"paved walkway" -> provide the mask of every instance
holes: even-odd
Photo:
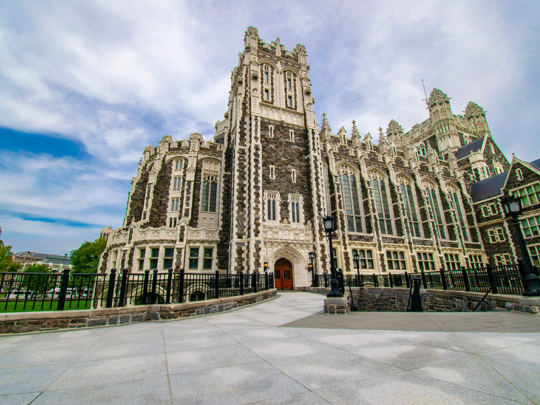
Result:
[[[343,329],[319,323],[318,327],[278,327],[286,324],[290,326],[320,311],[324,296],[306,293],[287,293],[274,300],[232,312],[182,321],[145,323],[94,329],[0,337],[0,403],[6,404],[251,404],[497,404],[534,403],[540,401],[540,333],[492,332],[425,332]],[[354,319],[362,314],[327,316],[330,321],[335,317]],[[365,314],[382,319],[393,314]],[[479,314],[460,314],[470,320]]]

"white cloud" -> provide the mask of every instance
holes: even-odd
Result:
[[[157,144],[163,135],[170,134],[176,139],[186,139],[190,132],[202,132],[206,140],[212,137],[215,122],[222,118],[227,106],[231,70],[236,66],[246,26],[255,25],[265,43],[279,36],[286,49],[292,50],[297,42],[306,45],[318,119],[325,110],[334,133],[343,125],[349,132],[354,118],[362,134],[369,132],[377,139],[379,126],[385,129],[391,119],[395,119],[406,129],[428,118],[420,79],[425,79],[428,94],[436,86],[452,97],[453,113],[460,113],[471,99],[486,109],[493,136],[508,156],[513,151],[528,161],[540,157],[540,147],[536,139],[536,117],[539,106],[537,72],[540,63],[538,7],[535,3],[521,3],[519,7],[491,1],[466,2],[458,1],[309,2],[269,1],[262,2],[116,1],[95,0],[91,2],[48,1],[3,3],[0,8],[0,126],[21,131],[51,134],[75,141],[89,157],[54,157],[41,154],[15,155],[1,151],[8,163],[0,167],[0,209],[53,218],[118,226],[124,213],[126,193],[145,145]]]

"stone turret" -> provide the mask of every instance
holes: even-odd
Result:
[[[485,112],[482,107],[471,101],[468,104],[466,108],[464,117],[469,121],[478,132],[480,136],[491,136],[488,124],[486,119]]]

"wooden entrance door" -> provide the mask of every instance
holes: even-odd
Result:
[[[288,260],[284,259],[280,259],[275,263],[274,267],[275,287],[282,290],[293,290],[292,269],[292,265]]]

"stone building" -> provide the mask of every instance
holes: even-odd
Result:
[[[104,228],[101,234],[109,240],[100,265],[102,271],[126,267],[135,272],[150,269],[183,268],[190,272],[247,272],[276,271],[276,285],[293,287],[307,286],[312,282],[308,269],[308,252],[315,252],[315,271],[320,274],[329,271],[330,255],[320,217],[332,213],[338,221],[337,239],[333,241],[336,264],[347,274],[356,274],[352,254],[360,255],[360,272],[377,273],[480,266],[495,259],[487,249],[484,228],[477,222],[478,207],[471,197],[471,187],[479,181],[488,181],[509,170],[510,165],[493,140],[482,108],[470,102],[463,116],[453,114],[448,96],[436,88],[427,99],[430,117],[407,132],[393,119],[385,131],[380,128],[376,145],[369,133],[361,136],[353,120],[351,135],[343,127],[333,134],[325,115],[319,127],[313,109],[313,98],[305,47],[299,44],[290,52],[277,40],[269,44],[262,42],[255,28],[249,27],[245,35],[245,46],[231,75],[231,91],[223,120],[216,122],[214,141],[204,141],[201,134],[192,133],[187,140],[175,140],[170,136],[163,137],[158,145],[146,147],[133,181],[123,226],[117,229]]]

